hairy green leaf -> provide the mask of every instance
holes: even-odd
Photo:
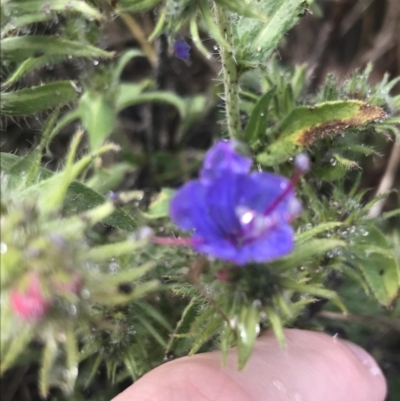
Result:
[[[78,181],[72,182],[67,191],[64,208],[71,213],[80,213],[102,205],[107,201],[107,198]],[[104,223],[124,230],[131,231],[138,227],[136,222],[124,209],[118,209],[110,216],[104,219]],[[1,153],[0,161],[2,171],[9,173],[9,169],[20,159],[19,157],[8,153]],[[40,167],[39,172],[38,180],[48,179],[54,175],[52,171]]]
[[[18,61],[22,61],[32,57],[68,56],[92,58],[94,57],[101,58],[110,58],[114,55],[97,47],[80,42],[48,36],[38,36],[29,35],[25,36],[11,37],[2,40],[0,52],[3,60]]]
[[[325,137],[340,134],[350,127],[357,127],[385,116],[385,112],[381,108],[368,105],[364,102],[353,100],[346,101],[335,101],[322,103],[312,107],[306,106],[300,106],[294,109],[278,128],[278,139],[257,156],[257,160],[264,165],[271,166],[285,161],[292,157],[304,149],[309,147],[318,140]]]
[[[249,305],[241,305],[239,314],[235,316],[235,327],[237,335],[238,368],[242,370],[245,366],[252,352],[259,330],[259,309],[253,304]]]
[[[54,64],[58,62],[63,60],[64,56],[40,56],[42,57],[29,58],[22,62],[18,67],[11,75],[1,86],[6,87],[16,82],[29,72],[44,65],[49,64]]]
[[[268,109],[271,101],[275,93],[276,88],[272,88],[263,95],[258,101],[254,108],[246,127],[244,135],[245,140],[250,143],[265,134],[266,129],[267,125],[268,115]]]
[[[8,116],[25,116],[37,113],[69,103],[75,100],[77,96],[76,90],[70,81],[57,81],[40,86],[19,90],[14,92],[2,93],[1,96],[0,110],[1,114]]]
[[[116,115],[112,103],[105,97],[98,93],[93,93],[86,91],[80,99],[78,109],[82,122],[88,133],[90,146],[92,150],[98,149],[112,132],[116,123]]]
[[[88,4],[88,2],[81,0],[53,0],[49,1],[39,0],[19,0],[17,1],[6,1],[4,5],[4,12],[6,16],[33,13],[36,15],[51,15],[51,11],[60,12],[68,12],[72,11],[80,13],[91,19],[102,19],[102,14],[95,8]]]
[[[155,200],[151,203],[149,209],[145,212],[143,212],[144,216],[148,218],[153,219],[167,217],[169,213],[169,205],[171,200],[175,193],[175,190],[168,188],[163,188],[161,192],[157,196]]]
[[[236,57],[239,64],[248,67],[256,67],[265,62],[277,47],[284,34],[296,23],[303,12],[307,9],[308,5],[313,0],[267,0],[260,2],[256,0],[249,0],[250,6],[255,5],[260,9],[260,15],[266,16],[265,21],[256,21],[256,20],[242,17],[235,25],[236,33],[236,41],[240,44],[237,47]]]

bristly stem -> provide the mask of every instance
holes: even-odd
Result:
[[[229,18],[228,12],[216,4],[214,4],[217,23],[222,35],[229,47],[220,42],[220,50],[223,72],[223,78],[225,93],[226,112],[228,131],[231,139],[240,139],[241,135],[241,129],[239,111],[238,75],[237,65],[233,56],[233,40],[231,24]]]

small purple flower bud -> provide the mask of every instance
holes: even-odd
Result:
[[[177,39],[173,44],[173,49],[175,57],[176,57],[183,60],[189,60],[190,56],[190,49],[191,49],[188,43],[182,39]]]
[[[311,163],[309,158],[307,154],[303,153],[299,153],[295,158],[295,165],[298,170],[303,174],[307,173],[310,169],[311,167]]]

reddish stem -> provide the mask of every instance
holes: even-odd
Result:
[[[159,237],[153,237],[151,241],[157,244],[164,245],[187,246],[192,246],[197,241],[194,241],[190,238],[179,238]]]

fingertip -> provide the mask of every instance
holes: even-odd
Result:
[[[269,333],[259,339],[251,358],[245,369],[239,373],[236,367],[237,356],[235,349],[229,353],[227,367],[222,368],[219,352],[208,353],[182,358],[163,365],[146,375],[113,401],[269,401],[274,400],[309,401],[384,401],[387,391],[385,378],[373,358],[365,351],[354,344],[340,340],[322,333],[291,329],[285,331],[288,348],[282,350],[273,334]]]

